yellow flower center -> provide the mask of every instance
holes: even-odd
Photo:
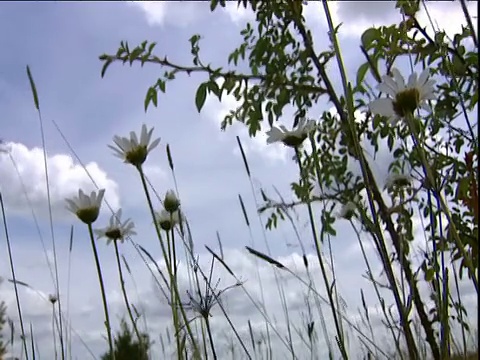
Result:
[[[400,177],[394,180],[394,184],[399,187],[405,187],[410,185],[410,183],[409,179],[402,177]]]
[[[288,135],[283,138],[282,143],[287,146],[291,147],[295,147],[293,148],[300,146],[306,138],[308,136],[305,134],[299,137],[299,136]]]
[[[89,207],[91,208],[86,208],[78,210],[76,214],[79,219],[86,224],[91,224],[97,220],[99,213],[99,208],[97,207]]]
[[[122,234],[119,228],[113,228],[105,232],[105,236],[108,238],[112,240],[117,240],[122,238]]]
[[[168,231],[172,229],[172,222],[169,220],[163,220],[158,223],[163,230]]]
[[[398,116],[403,118],[408,115],[412,115],[417,108],[419,104],[420,100],[420,95],[416,87],[411,89],[407,89],[397,94],[393,102],[393,108],[395,112]]]
[[[133,149],[127,152],[125,156],[125,161],[137,167],[143,164],[145,161],[147,157],[148,152],[147,151],[147,147],[145,146],[138,146]]]

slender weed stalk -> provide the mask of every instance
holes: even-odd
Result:
[[[16,301],[16,305],[19,318],[21,333],[21,337],[23,345],[23,349],[25,353],[26,360],[28,360],[28,353],[25,333],[22,312],[20,303],[20,299],[18,291],[17,282],[14,263],[12,250],[10,240],[7,223],[3,198],[2,192],[0,189],[0,204],[2,212],[2,217],[7,245],[8,253],[14,288]],[[12,343],[13,346],[13,340]]]

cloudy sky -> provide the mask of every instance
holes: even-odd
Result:
[[[48,213],[43,153],[39,117],[34,106],[25,67],[30,66],[38,89],[45,134],[52,209],[62,300],[71,320],[73,358],[88,358],[87,345],[94,358],[106,350],[100,294],[86,228],[64,210],[64,198],[74,195],[79,188],[91,191],[94,187],[82,164],[100,187],[106,189],[106,200],[115,209],[122,206],[125,215],[135,221],[138,234],[134,239],[159,259],[160,255],[138,176],[133,169],[115,158],[107,147],[113,136],[140,130],[142,123],[155,127],[154,136],[161,137],[161,144],[148,159],[146,173],[160,195],[174,186],[164,147],[170,144],[183,208],[191,224],[195,246],[202,264],[208,265],[210,259],[203,246],[218,250],[216,232],[220,234],[227,261],[246,284],[249,294],[259,301],[255,261],[243,250],[246,244],[261,250],[266,248],[251,189],[236,143],[237,134],[242,139],[252,171],[256,197],[261,187],[273,195],[275,186],[290,200],[289,183],[297,179],[295,164],[290,161],[292,154],[280,145],[266,146],[264,133],[251,140],[243,127],[235,126],[225,132],[220,132],[220,121],[236,103],[227,97],[223,103],[209,97],[201,114],[195,110],[194,95],[202,76],[179,76],[159,99],[159,106],[144,113],[143,102],[147,88],[155,82],[162,70],[154,66],[111,66],[103,80],[100,76],[101,64],[97,57],[103,53],[114,53],[123,39],[134,45],[146,40],[157,42],[156,55],[168,55],[169,61],[191,65],[189,38],[196,33],[202,34],[201,52],[205,60],[219,66],[226,63],[227,56],[241,40],[239,33],[252,14],[233,5],[210,14],[208,2],[30,3],[25,1],[0,4],[0,94],[1,120],[0,137],[11,149],[10,155],[0,154],[0,187],[4,201],[17,278],[29,284],[32,289],[20,288],[19,294],[26,323],[32,324],[42,359],[54,359],[51,331],[51,305],[45,298],[55,290],[46,259],[52,257],[52,235]],[[335,23],[343,22],[340,39],[347,68],[352,76],[363,61],[359,51],[359,36],[365,28],[401,21],[392,2],[358,2],[332,3]],[[156,351],[170,318],[165,300],[159,295],[145,265],[131,244],[127,243],[120,248],[130,265],[134,280],[127,278],[127,286],[134,302],[144,310]],[[361,276],[365,268],[357,242],[347,223],[338,222],[338,236],[332,239],[339,287],[353,317],[360,302],[360,286],[370,289]],[[266,240],[273,254],[299,273],[303,271],[301,253],[292,227],[285,223],[278,230],[266,233]],[[98,243],[114,327],[124,312],[113,248]],[[259,333],[263,331],[262,318],[243,290],[236,287],[226,298],[226,305],[236,326],[245,331],[249,318]],[[430,14],[449,34],[459,30],[464,20],[459,3],[429,3]],[[283,337],[286,333],[274,275],[267,266],[259,265],[263,285],[276,327]],[[307,20],[319,47],[327,44],[326,23],[322,8],[312,1],[305,8]],[[305,287],[286,277],[288,306],[299,316],[294,325],[302,327],[301,314],[305,312]],[[13,286],[6,280],[1,286],[1,298],[7,303],[9,316],[16,322],[17,316]],[[233,337],[218,313],[213,319],[217,340],[226,347]],[[0,277],[11,279],[5,237],[1,234]],[[300,217],[297,222],[300,238],[306,237],[307,252],[312,253],[306,217]],[[238,199],[239,194],[243,196],[251,221],[251,233],[245,224]],[[225,286],[236,282],[218,267],[215,275]],[[69,255],[70,225],[74,227],[73,252]],[[108,221],[109,211],[105,205],[98,224]],[[331,75],[336,87],[340,87],[339,76]],[[286,352],[281,340],[278,357]],[[372,306],[376,301],[372,294],[366,298]],[[13,352],[19,355],[18,336]],[[312,273],[318,277],[318,267],[312,265]],[[285,116],[282,120],[288,127],[292,122]],[[379,174],[385,166],[374,164]],[[318,113],[331,107],[327,103]],[[471,5],[472,15],[477,6]],[[441,21],[448,15],[449,22]]]

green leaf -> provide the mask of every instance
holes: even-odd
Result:
[[[246,249],[252,254],[269,263],[281,269],[284,269],[285,267],[284,265],[276,260],[265,254],[253,249],[248,246],[245,246]]]
[[[371,44],[375,40],[381,35],[379,30],[375,28],[369,28],[362,34],[361,39],[362,44],[365,49],[369,49]]]
[[[357,86],[361,84],[363,81],[365,77],[367,71],[368,71],[370,64],[367,62],[360,66],[357,72],[356,82]]]
[[[132,65],[134,61],[138,58],[140,54],[142,54],[144,50],[140,47],[137,47],[130,53],[129,60],[130,65]]]
[[[215,81],[211,81],[208,83],[208,87],[209,91],[213,92],[219,99],[221,94],[221,93],[220,89],[218,85]]]
[[[146,112],[150,103],[153,102],[154,106],[157,107],[158,101],[156,88],[150,87],[147,92],[144,103],[145,112]]]
[[[196,106],[199,113],[204,105],[206,99],[207,91],[207,83],[202,83],[197,90],[196,94],[195,99]]]
[[[33,94],[34,102],[36,109],[39,110],[39,104],[38,95],[34,81],[29,67],[27,64],[27,73],[29,80],[31,88],[32,94]]]
[[[108,67],[113,61],[112,59],[107,59],[109,60],[106,60],[102,68],[101,73],[101,74],[102,79],[105,75],[106,71]]]

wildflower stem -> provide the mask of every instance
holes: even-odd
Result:
[[[120,258],[117,241],[113,241],[114,245],[117,264],[120,280],[123,297],[124,299],[128,314],[132,323],[135,333],[138,339],[139,343],[141,347],[147,346],[148,345],[144,344],[143,340],[140,334],[135,320],[133,316],[132,312],[128,298],[125,287],[125,283],[123,275],[122,266],[121,268]]]
[[[141,166],[137,166],[137,171],[138,170],[146,197],[149,209],[160,244],[163,256],[166,263],[166,267],[169,274],[170,279],[173,279],[172,270],[165,245],[162,238],[160,229],[158,223],[157,223],[152,201],[148,189],[145,177],[145,175]],[[199,354],[198,347],[190,327],[185,310],[180,302],[180,310],[185,323],[185,327],[191,340],[192,344],[194,348],[194,353]],[[175,296],[179,298],[179,294],[178,289],[176,282],[170,284],[170,286],[175,292]],[[175,331],[176,335],[180,329],[176,327]],[[175,312],[177,310],[172,307],[172,312]],[[179,355],[180,353],[180,349],[178,349]]]
[[[213,358],[216,360],[217,358],[217,357],[213,340],[210,324],[208,317],[209,315],[207,314],[204,318],[207,331],[209,339],[210,344],[212,351]]]
[[[352,89],[350,83],[348,83],[346,70],[344,65],[336,32],[327,2],[322,2],[329,27],[331,41],[334,48],[339,69],[342,80],[343,89],[348,112],[346,117],[342,108],[338,109],[341,120],[346,122],[352,134],[352,138],[354,143],[355,154],[360,161],[362,172],[366,185],[371,213],[375,213],[374,198],[382,209],[380,213],[383,219],[388,221],[387,228],[391,236],[398,254],[401,255],[400,244],[402,240],[396,231],[387,212],[381,195],[376,187],[375,181],[368,166],[357,137],[355,126],[355,120]],[[382,260],[390,282],[395,298],[396,304],[400,314],[410,358],[418,358],[418,350],[413,337],[408,320],[408,316],[398,293],[398,289],[391,265],[389,261],[379,223],[375,221],[376,223],[373,229],[379,237],[378,245],[381,250]],[[422,302],[415,284],[415,279],[408,262],[401,263],[410,286],[414,302],[427,335],[427,339],[431,347],[434,358],[438,358],[438,350],[436,346],[435,340],[432,336],[432,330],[425,313]]]
[[[55,321],[56,316],[55,311],[55,306],[56,305],[52,304],[52,326],[53,344],[54,352],[55,356],[55,360],[59,359],[58,358],[58,355],[56,341]]]
[[[335,308],[335,301],[333,297],[333,292],[326,272],[326,268],[323,259],[314,219],[313,210],[310,201],[307,201],[307,205],[311,229],[316,251],[317,256],[321,270],[330,305],[332,312],[334,322],[338,337],[337,342],[338,346],[344,360],[348,360],[348,355],[346,352],[344,338],[339,321],[337,316],[337,312]],[[298,162],[300,174],[303,179],[304,173],[298,148],[295,148],[295,151]]]
[[[172,312],[173,320],[175,331],[176,336],[175,336],[177,348],[177,358],[180,360],[181,358],[181,346],[179,334],[177,329],[180,329],[180,325],[178,319],[177,302],[177,298],[175,295],[174,284],[176,284],[175,271],[173,267],[176,265],[172,265],[172,266],[169,272],[170,278],[170,301]],[[173,255],[173,243],[171,240],[169,231],[167,231],[167,244],[169,260],[169,264],[174,264]]]
[[[409,128],[417,150],[420,156],[426,178],[430,186],[434,191],[435,196],[439,202],[442,210],[446,215],[449,225],[449,232],[451,235],[459,252],[461,253],[463,261],[471,276],[473,284],[478,295],[478,281],[475,269],[472,260],[465,250],[462,240],[460,239],[458,231],[450,211],[443,197],[435,186],[436,182],[432,169],[428,162],[418,133],[414,124],[413,114],[411,114],[406,117],[406,121]]]
[[[99,281],[103,304],[105,317],[105,325],[107,329],[107,333],[110,353],[112,354],[113,360],[115,357],[110,322],[107,303],[105,290],[101,268],[97,250],[94,239],[93,229],[91,223],[87,224],[93,253]]]
[[[2,193],[0,190],[0,206],[1,204],[3,222],[7,245],[11,270],[16,302],[20,325],[21,331],[21,336],[25,353],[26,360],[28,360],[28,354],[23,319],[20,303],[17,284],[12,252],[11,246],[6,219],[4,204],[3,199]]]

